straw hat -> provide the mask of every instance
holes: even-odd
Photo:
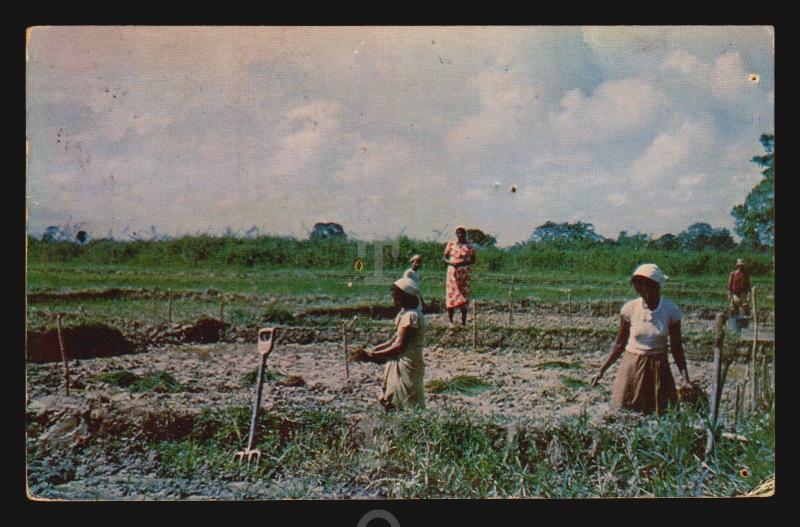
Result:
[[[736,266],[742,266],[746,264],[742,258],[738,258],[736,264]]]
[[[413,262],[416,260],[421,260],[421,256],[419,254],[415,254],[410,258],[409,262]]]

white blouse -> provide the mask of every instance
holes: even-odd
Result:
[[[625,351],[641,355],[652,355],[666,352],[670,326],[682,320],[682,313],[679,307],[665,298],[661,297],[658,307],[654,310],[650,310],[641,298],[627,302],[622,308],[620,313],[623,319],[630,323],[630,334]]]

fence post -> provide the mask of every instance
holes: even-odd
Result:
[[[168,289],[168,299],[167,320],[167,324],[171,324],[172,314],[172,298],[171,289]]]
[[[341,327],[343,342],[344,354],[344,358],[346,377],[347,383],[349,383],[349,373],[348,354],[348,350],[347,327],[344,321],[341,323]]]
[[[750,383],[750,402],[752,406],[751,408],[754,412],[756,408],[757,388],[757,370],[756,366],[758,343],[758,322],[756,298],[756,288],[754,285],[751,289],[751,294],[753,318],[753,343],[751,357],[751,363],[750,372],[751,376]]]
[[[571,321],[571,289],[567,289],[568,301],[568,312],[570,323]]]
[[[56,315],[58,337],[60,350],[63,362],[64,369],[65,383],[66,395],[70,396],[70,379],[68,362],[64,345],[63,341],[61,319],[61,315],[60,313]]]
[[[473,300],[473,350],[476,350],[477,344],[477,317],[478,305],[477,300]]]
[[[512,276],[511,284],[508,296],[508,307],[509,313],[508,324],[510,328],[513,324],[513,309],[512,296],[514,284],[514,277]]]
[[[723,381],[721,373],[721,367],[722,355],[724,344],[724,328],[726,316],[719,312],[716,316],[715,325],[716,340],[714,350],[712,397],[710,408],[710,423],[707,432],[706,456],[710,456],[713,452],[715,443],[718,421],[720,401],[722,395]]]

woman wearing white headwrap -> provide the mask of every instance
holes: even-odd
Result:
[[[408,278],[401,278],[394,283],[392,290],[394,305],[402,308],[395,320],[395,334],[393,338],[367,351],[369,357],[386,360],[380,401],[386,410],[398,409],[413,406],[424,406],[424,372],[423,349],[425,345],[426,322],[418,298],[419,290],[414,281]]]
[[[460,308],[461,312],[462,325],[466,325],[467,310],[470,293],[470,270],[469,266],[475,263],[476,250],[466,239],[466,229],[462,226],[456,226],[456,239],[449,242],[445,249],[443,260],[448,265],[446,279],[446,299],[445,306],[447,310],[450,323],[453,323],[454,308]]]
[[[641,264],[634,273],[631,281],[640,298],[627,302],[621,309],[619,330],[610,354],[599,371],[591,380],[592,387],[596,385],[605,372],[624,351],[624,356],[612,388],[612,406],[648,413],[661,413],[679,400],[667,355],[667,343],[686,387],[691,386],[682,345],[681,328],[682,313],[678,306],[660,295],[660,290],[667,278],[656,264]]]

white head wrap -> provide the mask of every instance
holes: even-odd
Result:
[[[403,277],[394,282],[394,285],[404,292],[410,295],[415,296],[419,296],[419,290],[416,284],[412,279]]]
[[[419,254],[415,254],[410,258],[409,262],[412,262],[416,260],[421,260],[421,256]]]
[[[643,264],[638,267],[633,274],[633,276],[642,276],[650,279],[656,282],[662,287],[668,278],[656,264],[648,263],[647,264]]]

